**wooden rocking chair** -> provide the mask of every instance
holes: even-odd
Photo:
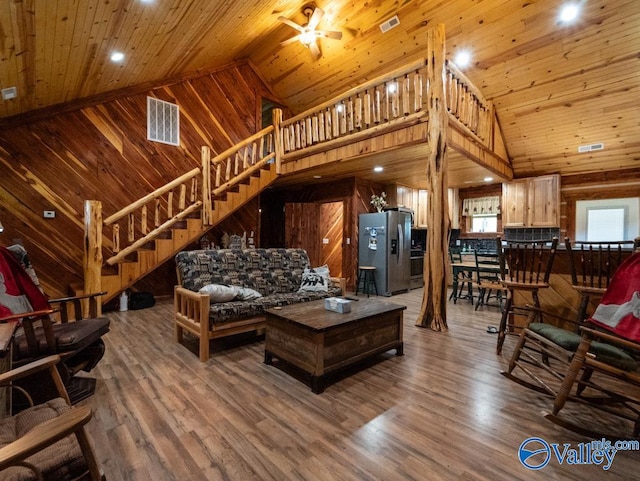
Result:
[[[598,437],[604,433],[578,426],[559,415],[568,400],[578,401],[633,423],[632,436],[639,437],[640,431],[640,251],[626,259],[616,271],[602,300],[595,312],[584,324],[543,311],[545,320],[555,319],[555,325],[531,321],[521,333],[506,371],[505,376],[521,384],[554,397],[553,409],[546,417],[563,426],[587,436]],[[531,312],[530,321],[535,319],[539,310],[529,306]],[[527,378],[515,376],[516,369],[526,374]],[[608,437],[621,437],[618,432]]]
[[[103,293],[89,294],[58,299],[48,299],[41,290],[36,276],[26,256],[26,252],[20,245],[8,249],[0,246],[0,284],[3,289],[0,298],[0,323],[15,320],[20,321],[22,328],[15,336],[13,347],[13,366],[17,367],[56,353],[62,358],[58,368],[73,403],[92,395],[95,387],[95,379],[74,376],[81,371],[89,372],[104,355],[104,343],[101,337],[109,331],[109,319],[96,316],[97,304]],[[53,389],[50,383],[44,382],[42,396],[36,395],[35,400],[52,395]],[[88,316],[83,316],[83,303],[88,304]],[[29,381],[38,384],[39,380],[33,379]]]

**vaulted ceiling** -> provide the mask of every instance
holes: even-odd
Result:
[[[554,173],[568,174],[640,168],[640,11],[637,0],[576,0],[583,12],[575,23],[566,26],[558,20],[561,0],[316,0],[326,13],[318,28],[343,32],[342,40],[320,39],[322,57],[315,61],[302,43],[280,44],[297,33],[277,19],[281,15],[302,25],[307,20],[302,12],[303,0],[6,0],[0,4],[0,88],[16,87],[17,98],[0,102],[0,125],[24,119],[45,109],[133,89],[175,80],[248,58],[273,90],[274,96],[296,113],[328,99],[353,86],[425,55],[427,29],[439,23],[445,24],[449,60],[462,48],[472,52],[472,63],[464,72],[495,105],[516,177]],[[400,24],[384,34],[378,26],[397,14]],[[579,145],[604,143],[604,150],[578,154]],[[125,54],[123,62],[115,63],[108,59],[114,50]]]

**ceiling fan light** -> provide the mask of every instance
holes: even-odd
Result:
[[[315,40],[315,34],[312,30],[308,30],[304,29],[306,30],[300,34],[299,37],[301,43],[307,47],[309,47]]]

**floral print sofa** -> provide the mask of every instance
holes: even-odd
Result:
[[[176,342],[182,342],[185,330],[199,338],[199,357],[204,363],[209,357],[209,343],[211,339],[265,328],[264,311],[269,308],[342,295],[345,288],[345,279],[329,277],[328,291],[300,290],[303,280],[303,273],[308,280],[310,267],[309,257],[304,249],[273,248],[269,249],[228,249],[183,251],[178,253],[175,258],[179,285],[174,288],[174,321]],[[236,299],[215,303],[208,294],[198,292],[211,285],[235,286],[255,290],[262,296],[245,300]]]

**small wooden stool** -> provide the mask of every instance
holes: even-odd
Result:
[[[362,292],[367,294],[369,298],[372,284],[376,295],[380,295],[378,293],[377,286],[375,280],[375,272],[376,268],[371,266],[361,266],[359,268],[356,285],[356,290],[355,294],[357,295],[359,290],[361,279],[363,282],[363,288]]]

